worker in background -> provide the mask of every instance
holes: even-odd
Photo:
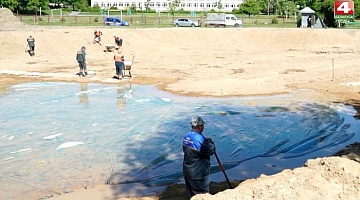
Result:
[[[309,15],[307,19],[307,27],[312,28],[312,15]]]
[[[85,51],[86,49],[84,45],[78,52],[77,50],[76,60],[78,61],[80,70],[78,75],[81,76],[85,76],[83,77],[87,76],[86,58],[86,53]]]
[[[31,56],[34,56],[35,54],[35,40],[32,36],[31,34],[28,39],[27,37],[27,40],[29,49],[28,51]]]
[[[98,43],[101,45],[101,40],[102,32],[99,30],[95,30],[94,33],[94,39],[93,44]]]
[[[120,79],[120,75],[123,79],[124,77],[123,71],[124,65],[124,56],[122,54],[122,50],[120,47],[115,54],[114,56],[116,71],[116,77],[119,81]]]
[[[116,49],[122,49],[122,45],[123,39],[116,35],[113,35],[113,36],[115,40]]]

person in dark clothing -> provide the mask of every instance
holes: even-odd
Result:
[[[86,53],[85,51],[86,49],[84,45],[78,52],[77,50],[76,60],[78,61],[80,70],[78,74],[80,76],[85,76],[83,77],[87,76],[86,58]]]
[[[123,39],[116,35],[113,35],[115,41],[115,45],[118,46],[115,48],[119,49],[122,49],[122,45]]]
[[[214,143],[211,138],[205,138],[202,133],[203,132],[205,123],[201,117],[197,116],[192,118],[190,123],[192,130],[185,135],[182,146],[184,154],[183,167],[183,173],[186,186],[186,190],[188,199],[197,194],[209,193],[209,188],[210,162],[210,157],[216,152],[216,148]]]
[[[309,17],[307,19],[307,27],[310,27],[311,29],[312,25],[312,17],[310,14]]]
[[[28,39],[27,37],[27,40],[29,49],[28,51],[31,56],[34,56],[35,54],[35,40],[32,36],[31,34]]]

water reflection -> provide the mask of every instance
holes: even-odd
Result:
[[[89,103],[88,92],[87,94],[88,88],[88,84],[80,84],[81,90],[80,89],[79,99],[81,103],[86,104],[88,105]]]
[[[127,85],[124,85],[118,86],[117,91],[116,105],[121,113],[124,113],[125,111],[125,104],[127,100],[128,99],[133,97],[132,94],[132,87],[131,83]]]
[[[7,86],[3,85],[0,85],[0,95],[6,94],[7,92]]]

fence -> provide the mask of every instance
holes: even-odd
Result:
[[[90,15],[86,16],[82,15],[73,16],[67,15],[59,16],[61,15],[52,15],[32,16],[20,15],[16,17],[22,22],[28,24],[41,25],[52,26],[50,25],[59,26],[105,26],[104,21],[106,16],[96,15]],[[185,17],[190,18],[196,21],[199,20],[204,23],[206,17],[200,16],[196,17],[186,16],[181,15],[181,16],[162,15],[156,16],[158,15],[137,14],[139,15],[122,15],[123,20],[129,22],[131,27],[168,27],[172,26],[172,21],[177,18],[181,17]],[[281,27],[296,28],[296,22],[294,18],[278,18],[278,23],[274,25],[272,19],[277,16],[255,16],[250,18],[246,17],[242,17],[238,16],[243,20],[244,27]],[[120,16],[111,15],[119,18]]]
[[[69,26],[104,26],[105,16],[58,16],[45,15],[41,16],[17,16],[20,21],[27,24],[46,25],[51,25],[62,26],[60,25]],[[167,26],[171,26],[173,21],[175,17],[169,16],[150,16],[134,15],[130,16],[124,15],[122,20],[129,22],[130,26],[148,26],[152,27],[161,26],[159,27]],[[197,20],[203,20],[202,17],[191,17],[192,19]],[[121,18],[120,16],[112,15],[112,16]]]

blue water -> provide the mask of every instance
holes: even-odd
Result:
[[[157,187],[182,181],[182,138],[190,130],[189,121],[192,116],[201,115],[206,122],[204,135],[215,140],[218,154],[231,180],[238,180],[257,177],[260,173],[269,174],[276,173],[284,169],[302,166],[307,159],[331,155],[346,145],[359,140],[359,122],[352,116],[356,113],[352,107],[340,104],[315,102],[304,96],[319,95],[311,91],[298,91],[293,94],[265,97],[227,98],[194,98],[177,96],[157,90],[154,86],[85,84],[65,83],[30,83],[5,87],[0,93],[0,181],[5,183],[3,197],[20,200],[25,195],[36,198],[40,195],[50,194],[62,189],[88,186],[105,183],[126,185],[139,184],[145,187]],[[225,181],[216,160],[212,158],[211,181]],[[135,192],[143,195],[144,191],[139,190]]]

